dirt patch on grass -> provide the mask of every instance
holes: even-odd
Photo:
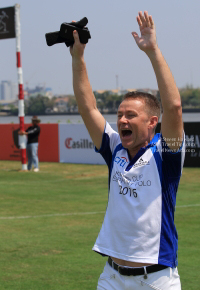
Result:
[[[47,252],[41,254],[44,256],[53,255],[51,254],[55,255],[60,254],[63,252],[59,250],[50,250]]]
[[[85,173],[70,175],[68,175],[64,178],[69,179],[80,179],[89,178],[98,177],[96,178],[101,177],[106,177],[107,175],[107,173],[103,173],[95,172],[93,173]]]

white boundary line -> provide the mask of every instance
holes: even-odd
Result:
[[[200,206],[200,204],[193,204],[191,205],[184,205],[176,206],[176,208],[183,208],[192,207],[196,207]]]
[[[9,217],[0,217],[0,220],[4,220],[21,219],[29,219],[45,217],[67,216],[80,215],[90,215],[101,214],[105,214],[105,211],[100,211],[96,212],[88,212],[72,213],[55,214],[38,215],[34,216],[23,216],[15,217],[17,216]],[[176,207],[176,208],[180,208],[195,207],[199,207],[200,205],[200,204],[192,204],[190,205],[181,205]]]
[[[98,212],[89,212],[75,213],[71,213],[55,214],[48,214],[44,215],[30,216],[23,216],[15,217],[17,216],[9,217],[0,217],[0,220],[11,219],[26,219],[35,218],[46,217],[63,216],[67,216],[80,215],[84,215],[101,214],[106,212],[104,211],[100,211]]]

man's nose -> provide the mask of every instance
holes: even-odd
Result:
[[[120,118],[120,122],[125,123],[127,123],[127,119],[125,115],[124,115]]]

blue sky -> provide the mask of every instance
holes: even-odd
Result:
[[[80,19],[85,16],[89,19],[88,27],[92,37],[85,50],[85,56],[90,80],[93,90],[116,88],[116,75],[118,75],[119,87],[124,89],[129,88],[157,88],[156,80],[150,63],[145,54],[138,49],[131,34],[132,31],[139,32],[136,18],[138,11],[146,10],[153,16],[156,26],[158,44],[173,73],[178,87],[183,87],[190,83],[195,87],[200,87],[200,36],[199,32],[200,22],[200,0],[170,0],[166,1],[150,0],[126,0],[122,1],[116,0],[103,0],[99,1],[93,0],[64,0],[21,0],[17,2],[10,0],[0,0],[0,8],[14,6],[16,2],[20,4],[21,26],[21,47],[24,87],[28,82],[29,88],[42,83],[52,88],[54,94],[73,94],[72,81],[71,57],[67,47],[63,44],[47,47],[44,33],[59,30],[61,23]],[[0,40],[0,80],[10,80],[17,83],[16,58],[16,48],[15,39]]]

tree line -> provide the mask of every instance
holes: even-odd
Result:
[[[29,97],[29,99],[25,101],[25,115],[44,115],[54,111],[53,110],[57,97],[49,98],[40,94],[33,97]],[[107,91],[99,95],[97,92],[94,92],[96,98],[97,104],[98,109],[103,113],[113,113],[117,111],[119,105],[123,99],[123,95],[113,94]],[[180,89],[180,93],[182,102],[182,107],[188,109],[186,108],[193,109],[200,109],[200,88],[193,88],[189,86],[183,89]],[[77,113],[78,110],[75,98],[72,94],[68,98],[67,108],[66,113]],[[9,106],[11,114],[16,115],[18,114],[18,108],[11,104]],[[156,96],[160,99],[159,91],[158,90]],[[0,104],[0,111],[3,110],[3,106]]]

